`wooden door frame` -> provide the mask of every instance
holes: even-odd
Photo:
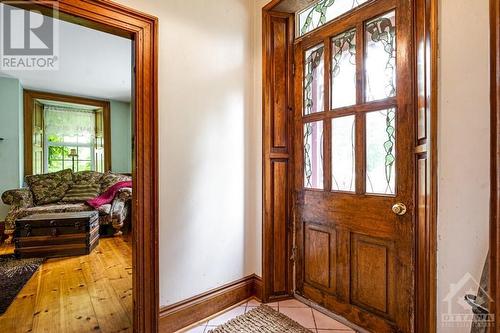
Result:
[[[491,299],[490,306],[490,312],[496,320],[490,329],[491,333],[500,332],[500,226],[500,125],[500,24],[500,4],[498,0],[490,0],[490,50],[491,54],[490,59],[490,96],[491,118],[491,183],[490,206],[490,283],[489,287]]]
[[[33,150],[32,146],[33,134],[32,118],[33,112],[33,102],[38,99],[86,105],[102,108],[104,120],[104,152],[105,150],[104,165],[105,171],[110,171],[112,166],[111,163],[111,124],[110,114],[111,110],[109,101],[73,96],[39,91],[31,90],[24,90],[23,96],[24,122],[24,175],[31,175],[33,170]]]
[[[415,332],[436,333],[437,309],[436,293],[437,289],[436,256],[437,230],[437,123],[438,73],[437,69],[438,55],[438,0],[415,0],[414,11],[414,74],[416,82],[414,86],[416,139],[415,146],[415,190],[415,270],[414,274],[415,288]],[[273,0],[262,9],[263,31],[263,218],[263,252],[262,256],[263,288],[263,300],[268,301],[288,296],[284,294],[273,293],[277,275],[275,271],[276,263],[286,266],[289,272],[293,271],[293,263],[286,254],[294,256],[293,244],[289,241],[282,241],[282,237],[277,237],[274,230],[281,225],[287,232],[286,239],[292,238],[293,229],[288,228],[295,218],[293,206],[287,208],[287,202],[277,202],[275,192],[276,184],[272,166],[275,161],[287,161],[286,177],[293,177],[293,163],[288,163],[293,154],[293,150],[273,151],[273,138],[276,122],[275,107],[285,100],[287,113],[280,117],[293,117],[293,100],[289,100],[285,91],[278,95],[274,86],[274,77],[277,73],[276,68],[274,31],[272,23],[272,17],[284,17],[291,14],[276,12],[275,7],[288,0]],[[293,87],[293,64],[284,64],[287,85]],[[286,209],[286,219],[276,220],[275,210]],[[293,283],[288,285],[289,296],[293,294]],[[288,197],[295,197],[292,189],[288,188]],[[292,14],[288,24],[293,24],[294,19]],[[293,49],[293,37],[292,43],[287,47]],[[288,279],[285,274],[281,279]],[[277,42],[283,38],[276,38]]]
[[[25,0],[11,4],[17,7],[38,10],[47,16],[53,16],[53,8],[56,3],[59,19],[94,29],[131,39],[135,50],[134,112],[135,122],[134,131],[135,135],[133,201],[133,286],[133,324],[134,332],[158,332],[159,296],[158,251],[158,85],[158,18],[107,0],[61,0],[57,1],[35,0]]]

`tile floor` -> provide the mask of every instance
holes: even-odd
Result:
[[[355,333],[354,330],[302,303],[296,300],[288,300],[279,302],[267,304],[310,330],[314,333]],[[203,322],[192,328],[184,331],[186,333],[205,333],[214,328],[262,304],[256,300],[252,299],[249,301],[232,308],[225,312],[213,318]]]

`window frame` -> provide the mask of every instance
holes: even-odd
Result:
[[[352,12],[369,5],[376,0],[369,0],[359,5],[354,7],[340,15],[331,19],[327,21],[321,25],[303,34],[301,32],[301,24],[300,15],[309,10],[313,7],[317,5],[321,0],[316,0],[310,4],[306,7],[301,10],[297,11],[294,15],[295,18],[294,23],[295,36],[296,36],[295,40],[301,39],[312,34],[323,27],[332,23],[333,22],[352,14]]]
[[[89,143],[85,143],[63,142],[52,142],[48,141],[48,137],[45,135],[44,150],[44,172],[49,173],[48,166],[49,161],[48,154],[49,147],[71,147],[71,148],[75,147],[76,149],[83,148],[90,148],[90,160],[80,160],[78,156],[75,160],[77,167],[75,172],[81,171],[78,169],[78,162],[85,162],[90,161],[93,166],[95,163],[95,142]],[[63,170],[67,168],[64,167],[65,161],[64,157],[63,159],[58,159],[55,161],[62,161],[63,166]],[[91,170],[94,171],[96,170]]]
[[[32,175],[34,167],[33,162],[33,155],[34,151],[33,146],[34,128],[34,109],[35,103],[39,103],[38,100],[44,100],[84,105],[92,106],[102,110],[103,116],[103,127],[104,165],[104,171],[111,171],[111,121],[110,114],[111,110],[109,101],[66,95],[30,90],[24,90],[24,113],[24,175]],[[44,135],[42,148],[43,154],[42,160],[44,173],[48,170],[45,168],[46,152],[45,135]],[[95,160],[95,141],[92,156]]]
[[[372,112],[398,108],[397,95],[384,98],[371,101],[366,98],[366,39],[365,32],[367,23],[375,19],[396,11],[396,5],[391,1],[367,2],[332,20],[327,22],[317,29],[294,39],[294,44],[303,47],[299,60],[304,65],[307,51],[314,48],[318,45],[323,44],[325,49],[324,54],[324,111],[308,114],[304,114],[304,105],[301,103],[301,117],[303,125],[314,122],[323,121],[324,132],[323,153],[323,189],[309,188],[303,184],[302,188],[307,191],[320,191],[328,193],[332,193],[387,197],[398,197],[398,185],[397,173],[393,176],[395,183],[394,193],[369,193],[366,178],[366,144],[365,139],[366,115]],[[356,150],[355,169],[356,180],[355,191],[351,192],[334,190],[332,184],[331,137],[331,121],[336,118],[341,118],[347,116],[355,116],[355,123],[357,128],[356,141],[364,148]],[[356,81],[356,103],[348,106],[333,108],[331,98],[331,88],[332,40],[339,35],[355,28],[356,44]],[[370,6],[371,9],[364,10],[364,6]],[[399,25],[396,20],[395,25]]]

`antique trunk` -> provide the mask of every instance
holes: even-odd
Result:
[[[98,213],[94,211],[79,212],[48,214],[37,214],[22,218],[16,221],[15,239],[15,252],[16,256],[21,258],[38,257],[56,257],[71,256],[88,254],[99,244],[99,228]]]

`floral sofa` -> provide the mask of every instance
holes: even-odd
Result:
[[[8,190],[2,194],[2,201],[7,205],[11,206],[5,221],[5,233],[7,237],[6,243],[12,242],[16,219],[39,213],[53,213],[97,210],[82,201],[67,201],[64,195],[75,185],[85,186],[89,185],[97,190],[97,194],[102,193],[118,182],[131,180],[130,176],[123,175],[110,172],[102,173],[90,171],[86,171],[73,173],[70,168],[59,172],[47,174],[28,176],[26,178],[27,188]],[[111,225],[115,231],[114,235],[121,235],[121,230],[129,214],[132,192],[132,188],[123,188],[118,191],[111,203],[98,207],[100,225]]]

